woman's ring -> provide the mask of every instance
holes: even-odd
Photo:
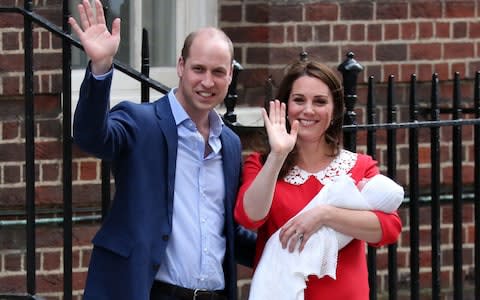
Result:
[[[298,238],[299,241],[303,241],[304,235],[303,233],[299,233]]]

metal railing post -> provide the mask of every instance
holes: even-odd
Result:
[[[343,63],[338,66],[338,70],[342,73],[343,77],[344,99],[345,110],[344,121],[344,125],[356,125],[356,114],[354,110],[357,98],[356,90],[358,73],[359,73],[364,69],[363,66],[354,59],[354,52],[347,52],[347,59]],[[355,151],[356,147],[356,128],[351,131],[345,132],[344,137],[344,147],[348,150]]]

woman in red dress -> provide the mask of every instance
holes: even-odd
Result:
[[[315,207],[296,216],[323,187],[337,176],[350,175],[357,184],[380,173],[377,164],[370,156],[341,149],[343,114],[343,90],[340,82],[333,71],[321,63],[306,60],[296,62],[289,66],[279,88],[277,100],[270,102],[268,115],[263,109],[263,116],[268,137],[268,144],[265,151],[254,152],[245,160],[242,183],[235,210],[235,217],[238,222],[248,228],[258,230],[255,265],[257,264],[268,239],[273,233],[280,229],[280,241],[283,247],[289,251],[301,251],[312,235],[322,227],[327,226],[339,232],[354,237],[352,241],[338,252],[336,279],[327,276],[320,278],[313,276],[308,277],[304,294],[305,300],[332,299],[368,299],[369,292],[365,242],[372,246],[380,246],[396,242],[403,226],[397,213],[386,213],[378,211],[346,209],[324,204]],[[272,274],[272,276],[282,276],[282,274]]]

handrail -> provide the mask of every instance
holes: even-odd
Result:
[[[83,50],[83,47],[79,41],[78,41],[70,35],[65,33],[60,27],[38,14],[34,12],[32,12],[20,7],[0,7],[0,13],[18,13],[28,18],[42,27],[46,29],[52,33],[68,41],[73,45],[78,48]],[[149,77],[121,62],[114,58],[113,63],[114,67],[129,76],[145,84],[163,94],[167,93],[171,88]]]

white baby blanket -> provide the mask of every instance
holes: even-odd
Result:
[[[306,286],[306,280],[309,275],[315,275],[320,278],[327,275],[336,280],[337,252],[351,241],[353,237],[337,232],[329,227],[323,227],[310,237],[301,253],[298,250],[298,246],[292,254],[287,249],[283,249],[280,242],[278,230],[270,237],[266,244],[261,258],[253,276],[250,288],[249,300],[256,300],[273,299],[280,300],[304,300],[304,290]],[[319,204],[328,204],[343,208],[363,210],[378,210],[389,213],[397,210],[404,198],[404,191],[402,187],[386,176],[380,174],[371,178],[360,191],[350,176],[344,175],[336,177],[332,182],[327,184],[309,203],[299,214]]]

